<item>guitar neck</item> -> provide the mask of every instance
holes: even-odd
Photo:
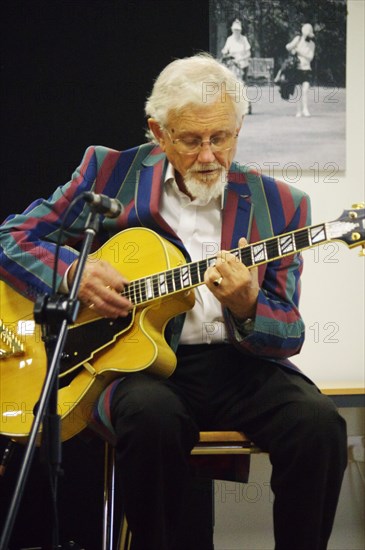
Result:
[[[257,266],[288,256],[333,240],[340,239],[345,235],[357,229],[358,225],[355,221],[344,221],[336,220],[336,221],[310,226],[251,244],[243,248],[236,248],[229,252],[234,255],[249,268]],[[139,279],[130,282],[122,294],[130,299],[136,306],[184,290],[189,290],[204,283],[204,274],[208,267],[215,264],[216,255],[206,259],[193,262]]]

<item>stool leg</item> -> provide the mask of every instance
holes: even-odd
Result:
[[[104,497],[103,520],[103,533],[102,550],[113,550],[114,516],[115,478],[115,449],[105,441],[104,479]]]

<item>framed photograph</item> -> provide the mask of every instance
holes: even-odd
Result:
[[[244,81],[249,107],[238,145],[237,159],[267,174],[285,178],[286,173],[296,174],[298,178],[304,173],[326,173],[329,178],[345,170],[346,82],[346,32],[347,0],[298,0],[291,2],[280,0],[210,0],[210,52],[233,70]]]

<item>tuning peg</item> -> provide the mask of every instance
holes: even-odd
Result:
[[[363,209],[365,207],[365,203],[356,203],[352,205],[352,208],[357,210],[358,209]]]
[[[360,250],[359,255],[361,257],[365,257],[365,245],[362,245]]]

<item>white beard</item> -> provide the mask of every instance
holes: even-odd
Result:
[[[187,190],[192,197],[197,198],[205,202],[209,202],[212,199],[218,198],[222,193],[227,182],[227,169],[220,165],[201,165],[197,163],[192,166],[186,173],[184,179],[184,183]],[[213,176],[208,174],[204,180],[196,177],[194,173],[197,169],[203,169],[208,169],[219,168],[219,173]]]

